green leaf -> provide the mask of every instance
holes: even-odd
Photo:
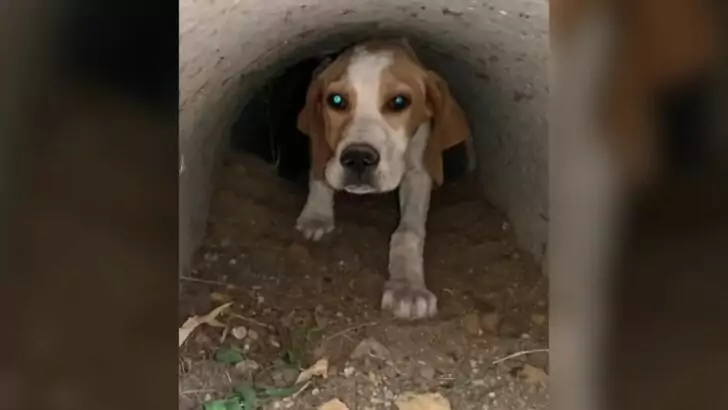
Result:
[[[239,398],[234,397],[229,399],[209,401],[203,404],[203,410],[241,410],[241,403]]]
[[[258,405],[257,394],[255,390],[249,385],[245,384],[234,388],[234,391],[237,396],[243,400],[243,409],[248,410],[257,410]]]
[[[243,361],[244,357],[242,351],[235,347],[231,347],[225,348],[218,349],[215,353],[214,357],[215,361],[228,364],[235,364]]]

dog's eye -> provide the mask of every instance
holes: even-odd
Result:
[[[389,103],[389,107],[392,111],[397,112],[403,111],[410,106],[410,100],[406,96],[402,95],[397,95],[391,99]]]
[[[332,108],[336,110],[343,110],[347,108],[347,103],[345,98],[342,94],[334,93],[327,96],[327,104]]]

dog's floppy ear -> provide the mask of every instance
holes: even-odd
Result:
[[[432,117],[431,124],[431,131],[424,154],[424,165],[434,183],[439,186],[443,183],[443,162],[442,155],[443,151],[468,140],[470,131],[465,114],[452,95],[446,82],[436,73],[428,70],[426,80],[426,90],[427,108],[431,113]]]
[[[299,113],[297,120],[297,126],[298,130],[309,137],[310,143],[311,170],[315,179],[324,180],[326,164],[333,155],[333,151],[326,140],[325,129],[322,107],[322,103],[323,81],[319,78],[314,78],[309,86],[307,93],[305,106]]]

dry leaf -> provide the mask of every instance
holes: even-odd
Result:
[[[215,327],[225,327],[225,325],[217,321],[217,317],[224,311],[232,305],[232,301],[214,309],[205,315],[201,316],[190,316],[179,329],[179,346],[180,348],[189,336],[199,325],[204,324]]]
[[[335,398],[325,403],[318,407],[318,410],[349,410],[349,409],[346,404],[342,402],[337,398]]]
[[[296,384],[302,383],[307,381],[316,376],[320,376],[327,379],[328,367],[328,359],[324,358],[317,361],[314,365],[300,373],[295,383]]]
[[[401,395],[396,399],[395,404],[399,410],[451,410],[451,406],[448,400],[438,393],[417,394],[412,392],[408,392]]]
[[[524,377],[525,382],[531,384],[540,384],[547,385],[549,377],[547,373],[543,370],[537,367],[527,364],[526,363],[520,373],[522,377]]]

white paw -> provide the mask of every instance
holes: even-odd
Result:
[[[297,220],[296,229],[300,231],[306,239],[317,241],[321,239],[324,235],[334,230],[334,220],[333,215],[310,214],[302,213]]]
[[[382,299],[382,309],[391,311],[395,317],[402,319],[408,319],[412,320],[417,319],[430,318],[436,315],[437,311],[437,299],[435,295],[424,287],[415,286],[406,281],[400,280],[391,280],[386,282]]]

